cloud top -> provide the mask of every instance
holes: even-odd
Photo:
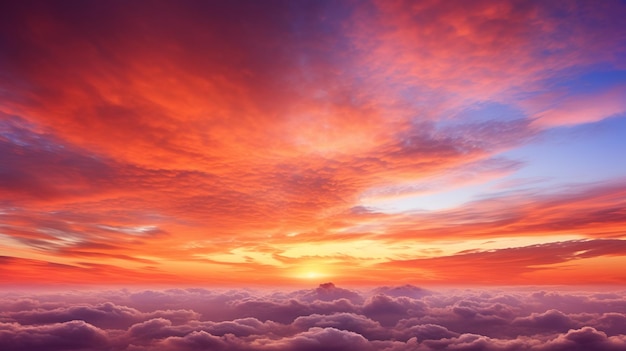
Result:
[[[516,290],[508,289],[476,290],[431,290],[419,297],[410,297],[397,291],[425,292],[413,285],[362,290],[341,289],[360,297],[358,303],[341,296],[312,298],[317,289],[290,291],[221,291],[201,289],[79,291],[54,293],[4,293],[0,302],[0,344],[6,350],[16,351],[27,350],[206,350],[354,350],[439,350],[443,348],[463,350],[542,350],[546,351],[591,349],[601,351],[620,350],[626,345],[623,324],[626,319],[626,302],[621,291],[613,293]],[[323,284],[318,288],[327,289],[329,284]]]

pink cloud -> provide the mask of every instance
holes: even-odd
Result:
[[[569,96],[562,99],[558,103],[548,107],[544,110],[535,114],[533,124],[545,128],[559,126],[569,126],[579,124],[596,122],[614,116],[626,113],[626,87],[617,87],[601,93]]]
[[[362,302],[352,305],[355,311],[348,313],[333,309],[322,311],[316,305],[329,302],[309,299],[314,289],[294,291],[216,291],[201,289],[148,290],[133,292],[122,290],[45,293],[4,294],[0,300],[0,306],[4,312],[0,313],[0,345],[11,351],[40,350],[101,350],[118,351],[159,349],[173,351],[213,349],[228,351],[258,350],[269,351],[298,350],[352,350],[391,351],[410,350],[429,351],[443,348],[463,350],[522,351],[586,350],[609,351],[620,350],[626,340],[623,328],[626,313],[616,311],[626,303],[621,292],[533,292],[527,289],[457,290],[431,290],[429,295],[416,298],[405,296],[392,297],[376,291],[351,290]],[[394,314],[394,308],[386,309],[380,303],[373,314],[374,304],[383,300],[391,303],[420,306],[409,319],[401,316],[379,323],[380,313]],[[285,306],[284,311],[266,315],[257,310],[240,310],[237,306],[252,298]],[[410,296],[416,287],[387,287],[396,294],[406,291]],[[281,315],[290,314],[298,317],[280,322]],[[220,310],[228,310],[229,318],[215,313]],[[172,310],[162,310],[164,300]],[[568,301],[564,306],[557,301]],[[253,317],[242,317],[250,312]],[[403,311],[412,311],[404,305]]]

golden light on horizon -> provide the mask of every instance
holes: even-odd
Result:
[[[305,278],[308,279],[314,279],[318,278],[322,276],[320,273],[314,271],[310,271],[306,273]]]
[[[310,263],[295,268],[288,276],[297,280],[307,281],[332,278],[337,273],[331,273],[332,271],[327,264],[315,263]]]

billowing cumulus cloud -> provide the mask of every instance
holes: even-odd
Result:
[[[622,292],[535,291],[528,289],[466,289],[430,290],[416,298],[415,291],[425,291],[413,286],[402,286],[359,290],[341,289],[361,298],[354,303],[341,296],[312,298],[316,288],[286,292],[275,291],[184,289],[130,291],[123,290],[32,293],[4,293],[0,302],[0,345],[7,350],[147,350],[154,349],[178,351],[189,350],[355,350],[437,350],[444,349],[467,350],[592,350],[604,351],[621,350],[626,344],[626,337],[623,323],[626,318],[626,302]],[[238,307],[252,299],[276,307],[271,314],[262,309],[242,309]],[[410,317],[390,308],[386,314],[372,312],[383,305],[387,306],[402,305]],[[317,289],[328,289],[328,284],[323,284]],[[341,306],[350,308],[350,312],[343,311]],[[558,300],[569,301],[565,306]],[[407,309],[408,305],[420,308]]]

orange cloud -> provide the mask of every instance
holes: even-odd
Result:
[[[412,279],[441,284],[464,284],[469,285],[492,284],[496,285],[519,284],[623,284],[626,278],[623,273],[611,265],[602,271],[596,271],[595,277],[585,274],[598,267],[587,259],[605,256],[611,256],[616,259],[607,261],[618,266],[626,262],[624,240],[585,240],[553,243],[523,247],[462,253],[452,256],[446,256],[428,259],[402,260],[391,261],[382,265],[395,269],[394,274],[397,279],[413,274],[418,275]],[[463,269],[469,264],[473,266],[471,270]],[[582,267],[572,270],[579,263]],[[585,272],[579,276],[579,271]]]
[[[526,192],[507,194],[470,202],[456,208],[429,213],[402,214],[390,216],[389,233],[400,241],[403,237],[408,240],[421,239],[431,240],[444,237],[452,239],[502,237],[519,235],[528,236],[539,236],[555,234],[575,234],[592,237],[622,237],[626,223],[623,216],[624,207],[623,198],[625,189],[623,183],[590,186],[577,189],[565,188],[562,192],[549,194]]]

